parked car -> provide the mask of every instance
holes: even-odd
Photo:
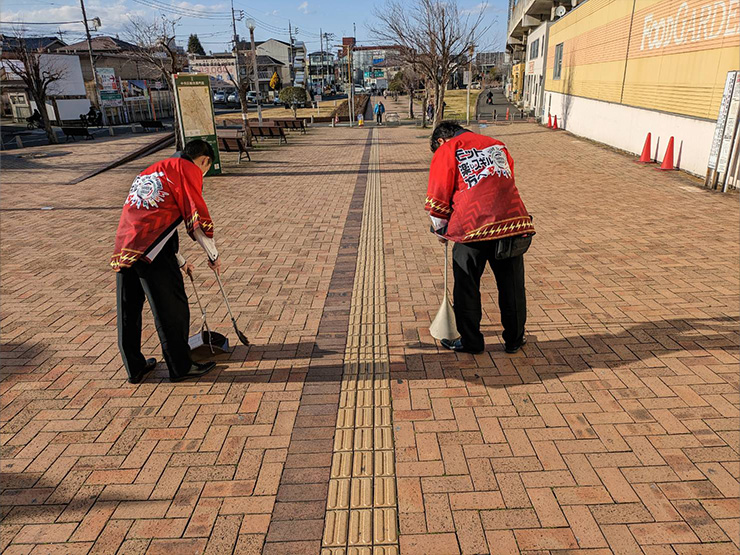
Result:
[[[215,103],[224,103],[226,100],[226,96],[224,92],[220,91],[215,93],[214,92],[213,101]]]
[[[275,95],[272,102],[275,105],[280,105],[282,104],[279,98],[279,96],[280,95],[276,94]]]
[[[480,82],[472,82],[471,84],[471,88],[474,89],[481,89],[481,85]]]
[[[361,85],[355,84],[354,86],[354,90],[355,94],[365,94],[367,91],[367,89]]]
[[[247,102],[250,103],[255,103],[257,102],[257,98],[256,93],[255,91],[249,91],[246,96]]]
[[[227,98],[227,102],[230,103],[234,104],[238,104],[239,102],[238,94],[236,92],[232,92]]]

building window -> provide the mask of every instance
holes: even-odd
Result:
[[[539,40],[541,39],[536,39],[530,46],[530,59],[536,59],[539,55]]]
[[[563,43],[559,43],[561,44],[556,45],[555,52],[554,66],[553,73],[553,79],[557,80],[561,78],[562,67],[563,47]]]

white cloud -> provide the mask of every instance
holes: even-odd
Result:
[[[461,11],[462,14],[467,15],[477,15],[481,13],[494,13],[498,12],[501,13],[505,13],[507,9],[492,5],[488,2],[481,2],[476,5],[469,8],[463,9]]]
[[[70,32],[74,35],[84,32],[79,4],[72,4],[63,6],[11,11],[5,11],[2,19],[6,21],[33,22],[80,21],[80,23],[44,26],[34,25],[25,28],[29,35],[53,34],[59,29]],[[122,31],[128,23],[131,17],[140,17],[151,13],[146,9],[131,9],[121,0],[114,2],[100,0],[87,3],[87,17],[91,19],[96,17],[100,18],[102,25],[97,32],[104,34],[115,34]],[[9,27],[3,26],[4,31],[10,31]],[[75,40],[72,35],[68,40]]]
[[[178,8],[191,11],[206,12],[204,13],[211,12],[224,11],[224,10],[228,11],[228,7],[226,4],[222,3],[207,5],[199,3],[193,3],[185,1],[181,1],[177,2],[172,2],[172,5]]]
[[[307,1],[303,1],[297,8],[297,9],[305,14],[309,14],[309,5]]]
[[[270,16],[278,16],[280,12],[278,11],[280,10],[273,10],[265,13],[265,15]]]

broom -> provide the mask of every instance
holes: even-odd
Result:
[[[444,294],[442,303],[429,329],[431,336],[438,340],[446,339],[450,340],[454,340],[460,337],[457,328],[453,309],[448,294],[448,247],[449,243],[445,243],[444,289]]]

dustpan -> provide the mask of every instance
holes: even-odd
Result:
[[[227,337],[219,333],[210,330],[206,318],[206,314],[201,302],[191,274],[189,274],[190,279],[194,289],[198,305],[201,311],[202,319],[201,327],[199,332],[189,337],[188,342],[192,358],[197,360],[201,360],[229,352],[229,342]]]
[[[451,340],[459,339],[460,335],[457,330],[453,308],[448,295],[448,243],[445,243],[444,291],[442,303],[429,329],[431,336],[438,340],[446,339]]]

